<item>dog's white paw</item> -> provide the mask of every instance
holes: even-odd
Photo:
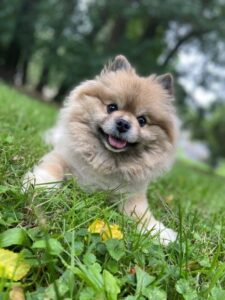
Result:
[[[161,231],[159,232],[159,236],[160,242],[161,244],[166,246],[170,243],[176,241],[177,237],[177,233],[173,230],[169,228],[166,228],[166,227]]]
[[[35,167],[32,173],[31,171],[30,171],[26,173],[23,179],[22,190],[22,192],[26,192],[29,188],[31,186],[45,188],[54,188],[58,187],[60,183],[59,182],[58,183],[56,178],[47,172],[47,171],[37,167]]]
[[[161,222],[156,221],[156,223],[155,224],[151,224],[151,226],[148,226],[148,230],[152,233],[151,234],[159,238],[159,243],[165,246],[166,246],[170,243],[176,241],[177,237],[177,233],[173,230],[164,226]]]

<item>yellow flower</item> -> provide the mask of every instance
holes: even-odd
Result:
[[[117,239],[119,240],[123,238],[123,234],[120,229],[119,226],[120,225],[114,224],[112,225],[107,226],[106,224],[107,227],[103,233],[102,234],[102,239],[104,240],[111,239],[109,238]]]
[[[114,239],[121,239],[123,238],[123,234],[120,229],[119,225],[115,224],[108,224],[103,221],[104,220],[97,219],[88,227],[88,231],[92,233],[99,233],[102,238],[104,241],[111,238]]]
[[[104,229],[105,225],[104,221],[99,219],[97,219],[88,227],[88,231],[92,233],[97,233],[101,234]]]
[[[9,279],[16,281],[17,281],[24,277],[28,272],[30,268],[30,267],[31,266],[24,262],[24,261],[19,253],[15,253],[11,251],[3,249],[0,249],[0,278],[4,278]]]

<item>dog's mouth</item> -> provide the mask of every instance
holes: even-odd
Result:
[[[110,134],[105,133],[102,128],[99,128],[99,131],[102,138],[103,142],[107,149],[108,149],[114,152],[120,152],[124,151],[129,147],[127,146],[133,145],[126,140]]]
[[[111,147],[112,146],[114,148],[119,150],[122,149],[126,148],[126,147],[128,143],[126,140],[123,140],[116,137],[112,135],[108,135],[108,139],[107,140]]]

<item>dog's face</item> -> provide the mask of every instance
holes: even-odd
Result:
[[[99,152],[106,164],[110,161],[114,161],[114,166],[125,163],[147,165],[149,164],[146,160],[158,161],[157,157],[163,159],[174,147],[176,136],[175,114],[172,102],[172,78],[169,74],[162,76],[139,77],[124,56],[118,56],[111,65],[105,68],[102,72],[95,80],[86,82],[76,89],[72,94],[69,106],[70,110],[70,121],[69,125],[74,137],[85,154],[87,149],[93,153],[95,151],[99,161]],[[93,159],[93,155],[89,154]]]

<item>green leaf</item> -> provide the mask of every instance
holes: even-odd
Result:
[[[79,262],[78,263],[78,267],[76,267],[72,269],[74,273],[82,279],[88,286],[93,288],[95,291],[99,291],[99,292],[103,291],[103,280],[101,272],[101,266],[97,263],[95,263],[92,265],[87,266]]]
[[[147,297],[147,299],[152,300],[165,300],[167,299],[167,295],[166,292],[156,287],[148,287],[150,288],[145,288],[143,291],[143,295]]]
[[[32,246],[33,249],[46,249],[46,251],[48,251],[50,255],[57,256],[63,251],[63,248],[60,242],[57,240],[53,238],[49,238],[48,240],[40,240],[35,242]]]
[[[85,300],[96,299],[96,293],[93,288],[89,287],[85,287],[87,288],[82,289],[81,294],[80,292],[79,300]]]
[[[39,261],[35,255],[32,251],[26,248],[23,248],[20,253],[23,256],[27,263],[30,263],[28,264],[34,267],[38,267],[40,266],[40,262]]]
[[[9,135],[9,136],[6,137],[5,140],[6,143],[10,144],[14,141],[14,137]]]
[[[211,294],[212,296],[208,299],[211,300],[224,300],[225,298],[225,290],[220,289],[222,288],[215,287],[211,290]]]
[[[137,265],[136,267],[136,274],[137,284],[136,291],[135,295],[139,296],[140,294],[141,296],[146,287],[148,287],[155,279],[156,278],[150,275],[139,267]]]
[[[202,258],[200,261],[199,259],[199,264],[203,267],[209,268],[211,266],[209,257],[206,257]]]
[[[69,291],[69,288],[71,276],[71,271],[67,270],[60,276],[60,278],[55,281],[55,284],[50,284],[46,289],[42,288],[38,288],[35,292],[29,293],[26,294],[26,299],[29,300],[42,300],[44,299],[49,300],[53,300],[58,299],[56,294],[55,287],[56,286],[57,286],[60,299],[65,299],[64,295]]]
[[[28,234],[32,241],[34,241],[39,238],[40,238],[41,229],[38,227],[34,227],[32,228],[31,228],[27,230],[27,234]]]
[[[81,254],[83,252],[84,248],[84,243],[80,241],[76,241],[74,244],[73,252],[75,256],[77,256]]]
[[[121,240],[114,239],[110,239],[105,242],[105,244],[107,249],[111,257],[117,261],[119,261],[125,254],[124,246],[124,242]]]
[[[85,254],[83,258],[83,261],[85,265],[91,265],[96,262],[96,256],[93,254],[88,252],[86,253]]]
[[[0,194],[3,194],[10,190],[10,188],[9,187],[0,185]]]
[[[197,292],[193,289],[190,286],[188,281],[184,279],[179,279],[176,284],[175,286],[178,293],[179,293],[183,296],[185,300],[197,300],[198,298]]]
[[[120,287],[119,287],[115,278],[111,273],[106,270],[103,271],[104,288],[107,296],[107,300],[117,300],[117,296],[120,292]]]
[[[116,261],[114,259],[110,258],[107,263],[107,269],[113,274],[119,271],[119,267],[120,267]]]
[[[92,288],[88,287],[84,289],[83,289],[81,293],[80,294],[79,300],[87,300],[94,299],[94,298],[96,294],[95,292]]]
[[[28,236],[26,232],[23,228],[13,228],[5,231],[0,234],[0,247],[8,247],[14,245],[19,245],[28,246],[31,244]]]

